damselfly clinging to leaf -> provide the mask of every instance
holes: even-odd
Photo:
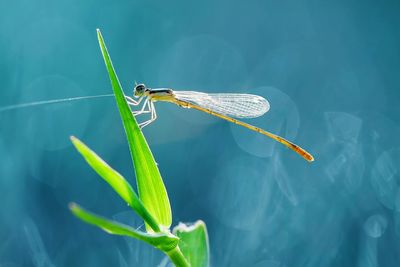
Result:
[[[267,100],[260,96],[248,94],[238,94],[224,93],[210,94],[192,91],[177,91],[167,88],[162,88],[152,89],[147,87],[143,84],[136,84],[133,93],[134,98],[126,96],[126,98],[129,104],[133,106],[138,106],[144,100],[142,107],[139,111],[132,111],[135,116],[147,113],[151,113],[151,118],[148,120],[139,124],[141,128],[145,127],[154,121],[157,117],[154,102],[161,101],[173,103],[184,108],[192,108],[220,118],[244,127],[269,137],[283,144],[297,153],[305,159],[310,162],[314,160],[313,156],[305,150],[297,145],[279,136],[259,128],[236,119],[234,118],[253,118],[258,117],[266,113],[269,109],[269,104]]]

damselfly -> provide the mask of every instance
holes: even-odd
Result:
[[[192,108],[209,114],[241,126],[269,137],[286,146],[294,151],[308,161],[314,161],[313,156],[305,150],[297,145],[279,136],[234,118],[253,118],[258,117],[266,113],[269,109],[269,104],[267,100],[260,96],[249,94],[227,93],[217,93],[211,94],[192,91],[177,91],[167,88],[150,89],[143,84],[136,84],[133,93],[133,97],[125,96],[129,105],[134,106],[138,106],[143,102],[141,109],[131,112],[136,116],[143,114],[150,113],[150,119],[139,124],[141,128],[145,127],[154,121],[157,117],[154,102],[161,101],[173,103],[184,108]],[[103,95],[80,97],[43,101],[0,107],[0,112],[40,105],[64,102],[94,98],[109,97],[114,95],[110,94]]]
[[[253,118],[258,117],[266,113],[269,109],[269,102],[261,96],[249,94],[238,94],[224,93],[210,94],[192,91],[177,91],[167,88],[162,88],[152,89],[147,87],[143,84],[136,84],[133,93],[134,98],[130,97],[126,97],[129,104],[133,106],[138,106],[144,100],[142,107],[139,111],[132,112],[136,116],[147,113],[151,113],[151,118],[139,125],[142,128],[153,122],[157,117],[154,102],[161,101],[173,103],[184,108],[192,108],[220,118],[241,126],[269,137],[281,143],[291,149],[310,162],[314,160],[313,156],[307,151],[295,144],[279,136],[252,125],[246,123],[234,118]]]

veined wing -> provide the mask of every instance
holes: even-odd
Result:
[[[215,93],[210,94],[206,93],[191,91],[173,91],[176,99],[188,102],[219,113],[238,118],[253,118],[258,117],[264,114],[269,110],[270,106],[268,101],[262,97],[257,95],[247,94],[225,93]]]

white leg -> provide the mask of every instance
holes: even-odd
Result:
[[[135,116],[146,113],[150,113],[151,112],[149,104],[149,100],[147,99],[146,99],[141,109],[142,110],[137,111],[133,111],[132,114]],[[144,110],[146,109],[147,106],[148,108],[148,110]]]
[[[154,103],[150,101],[149,102],[149,109],[151,112],[151,119],[147,121],[143,122],[139,124],[139,127],[142,129],[146,126],[153,122],[155,119],[156,121],[157,116],[156,111],[154,105]]]
[[[143,96],[141,97],[137,100],[134,99],[128,96],[125,96],[126,99],[129,105],[134,106],[136,106],[140,104],[144,97]]]
[[[153,121],[157,119],[157,115],[155,107],[153,102],[151,102],[153,114],[152,115]]]

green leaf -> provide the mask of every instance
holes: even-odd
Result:
[[[147,210],[134,191],[129,183],[125,180],[123,176],[113,169],[103,160],[94,152],[78,139],[72,136],[71,140],[75,147],[78,151],[84,158],[91,167],[108,183],[133,210],[137,212],[146,223],[148,223],[155,232],[159,232],[160,229],[155,220]]]
[[[187,260],[182,253],[182,252],[179,247],[180,246],[176,246],[175,248],[167,252],[166,253],[170,259],[174,264],[177,267],[191,267],[191,266]]]
[[[206,226],[204,222],[199,220],[194,224],[189,226],[181,223],[174,228],[173,232],[176,236],[180,238],[179,245],[178,246],[189,263],[191,267],[209,267],[209,247],[208,236]]]
[[[134,166],[139,194],[140,198],[149,212],[153,215],[159,224],[166,228],[170,227],[172,220],[171,209],[166,189],[153,156],[145,139],[127,103],[119,81],[114,69],[109,55],[101,34],[100,30],[97,30],[98,38],[103,57],[108,71],[118,107],[123,123],[127,137]],[[150,227],[146,224],[147,231],[151,231]]]
[[[110,234],[126,236],[135,238],[143,241],[165,252],[173,250],[177,245],[179,241],[179,238],[169,233],[159,233],[149,234],[144,232],[138,231],[129,226],[113,221],[97,215],[85,210],[75,203],[71,203],[69,207],[73,214],[80,219],[85,222],[96,226],[102,229]]]

